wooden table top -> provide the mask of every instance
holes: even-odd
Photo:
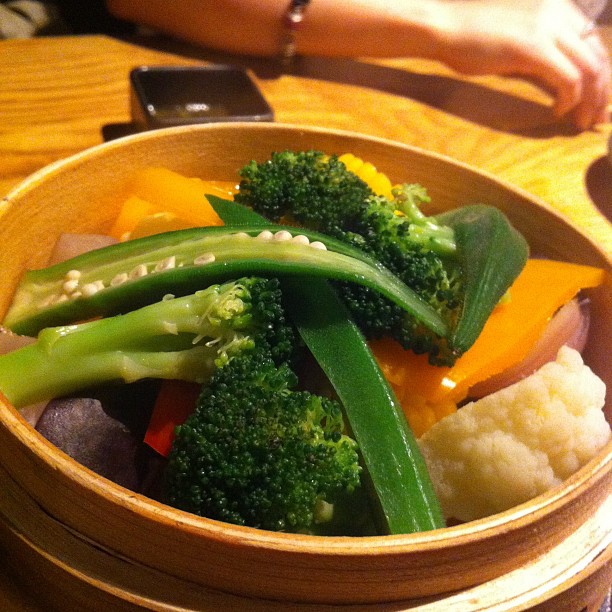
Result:
[[[580,134],[567,123],[555,121],[549,109],[550,99],[534,85],[518,80],[493,77],[461,78],[437,63],[418,60],[363,60],[310,58],[302,61],[293,74],[280,74],[272,61],[222,57],[177,44],[159,44],[154,38],[138,45],[100,36],[2,41],[0,47],[0,197],[29,174],[51,162],[103,141],[102,127],[130,122],[128,71],[141,64],[193,64],[209,61],[231,62],[249,67],[265,97],[274,108],[276,121],[307,124],[362,132],[433,150],[475,166],[528,191],[573,219],[590,235],[612,252],[612,227],[604,215],[612,216],[612,169],[606,162],[607,142],[612,130],[611,123]],[[607,43],[612,49],[612,24],[601,29]]]
[[[612,131],[611,123],[583,133],[552,117],[549,98],[535,86],[520,80],[492,77],[462,78],[437,63],[419,60],[302,59],[291,74],[280,73],[273,61],[220,56],[173,42],[152,38],[128,43],[104,36],[86,36],[0,41],[0,198],[27,176],[47,164],[102,142],[105,134],[125,128],[130,122],[128,72],[138,65],[188,65],[206,62],[221,62],[247,66],[275,113],[276,121],[351,130],[382,137],[445,154],[486,171],[533,194],[571,219],[612,254],[612,166],[607,161],[607,143]],[[0,610],[37,610],[2,572],[3,552],[0,546]],[[602,26],[602,36],[612,50],[612,25]]]

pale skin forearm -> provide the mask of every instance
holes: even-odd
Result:
[[[306,55],[365,57],[418,57],[438,60],[463,74],[516,74],[540,82],[555,98],[554,111],[560,116],[570,113],[577,126],[584,128],[608,119],[607,107],[610,94],[610,58],[597,34],[581,37],[586,20],[570,0],[313,0],[308,7],[304,21],[296,36],[298,53]],[[289,0],[108,0],[109,9],[119,17],[146,25],[201,45],[234,53],[262,56],[279,55],[284,33],[283,19]]]
[[[422,56],[434,42],[435,30],[430,24],[436,20],[438,0],[409,0],[405,1],[373,0],[314,0],[307,9],[307,16],[296,35],[299,52],[306,55],[398,57],[403,56]],[[273,56],[279,53],[284,34],[283,20],[289,0],[184,0],[173,2],[165,0],[108,0],[108,6],[117,16],[149,26],[199,44],[231,52],[260,56]]]

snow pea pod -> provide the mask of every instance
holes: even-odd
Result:
[[[524,267],[529,255],[529,246],[525,239],[510,223],[507,217],[500,211],[492,206],[482,205],[473,205],[452,210],[437,216],[437,222],[452,227],[457,245],[457,253],[464,278],[464,293],[462,313],[450,335],[449,344],[459,355],[469,349],[479,336],[487,320],[495,307]]]
[[[410,429],[398,400],[384,377],[365,340],[338,297],[325,280],[313,279],[306,284],[301,284],[294,279],[287,279],[284,284],[287,289],[288,311],[305,343],[329,379],[344,407],[350,428],[360,450],[372,485],[377,495],[383,520],[381,529],[390,534],[402,534],[419,532],[445,527],[444,519],[425,464],[413,433]]]
[[[219,281],[253,274],[283,276],[287,275],[316,276],[358,283],[380,292],[409,312],[437,333],[445,333],[446,325],[439,315],[421,298],[378,262],[356,249],[318,233],[265,222],[239,231],[230,227],[203,227],[155,235],[95,250],[47,268],[26,272],[18,288],[3,325],[18,333],[33,335],[43,328],[126,311],[160,300],[166,295],[185,295]]]

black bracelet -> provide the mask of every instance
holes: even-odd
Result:
[[[291,0],[284,17],[284,22],[285,32],[282,45],[281,54],[281,60],[284,65],[290,65],[295,57],[296,53],[295,34],[301,25],[305,11],[310,1],[311,0]]]

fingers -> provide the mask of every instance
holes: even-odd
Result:
[[[541,80],[553,92],[555,99],[553,110],[558,117],[569,116],[580,130],[587,129],[598,123],[609,121],[608,107],[611,93],[611,77],[610,56],[596,30],[595,24],[585,16],[574,3],[543,3],[537,26],[532,32],[531,44],[525,48],[527,55],[523,58],[525,75],[530,68],[531,75]]]
[[[581,72],[575,64],[557,47],[553,46],[541,59],[542,63],[538,68],[535,76],[542,79],[545,84],[554,92],[555,100],[553,110],[557,117],[564,116],[579,105],[582,99],[583,92]]]
[[[596,124],[606,122],[610,120],[608,108],[611,92],[611,72],[610,59],[604,46],[597,34],[589,35],[585,41],[599,61],[600,69],[584,82],[582,100],[572,112],[576,123],[581,129],[586,129]]]
[[[587,129],[597,123],[609,120],[607,108],[610,95],[610,60],[607,51],[596,32],[592,31],[585,35],[575,32],[570,32],[559,36],[557,43],[558,49],[571,65],[565,67],[564,78],[559,78],[555,108],[556,114],[560,116],[564,115],[571,111],[571,115],[576,125],[581,129]]]
[[[448,52],[441,46],[440,59],[456,70],[468,74],[513,74],[536,80],[555,96],[554,110],[557,116],[570,117],[580,129],[587,129],[598,123],[608,121],[608,108],[611,92],[610,57],[597,32],[585,31],[585,26],[591,23],[571,0],[493,0],[472,0],[468,2],[444,2],[448,12],[442,39],[447,45]]]

